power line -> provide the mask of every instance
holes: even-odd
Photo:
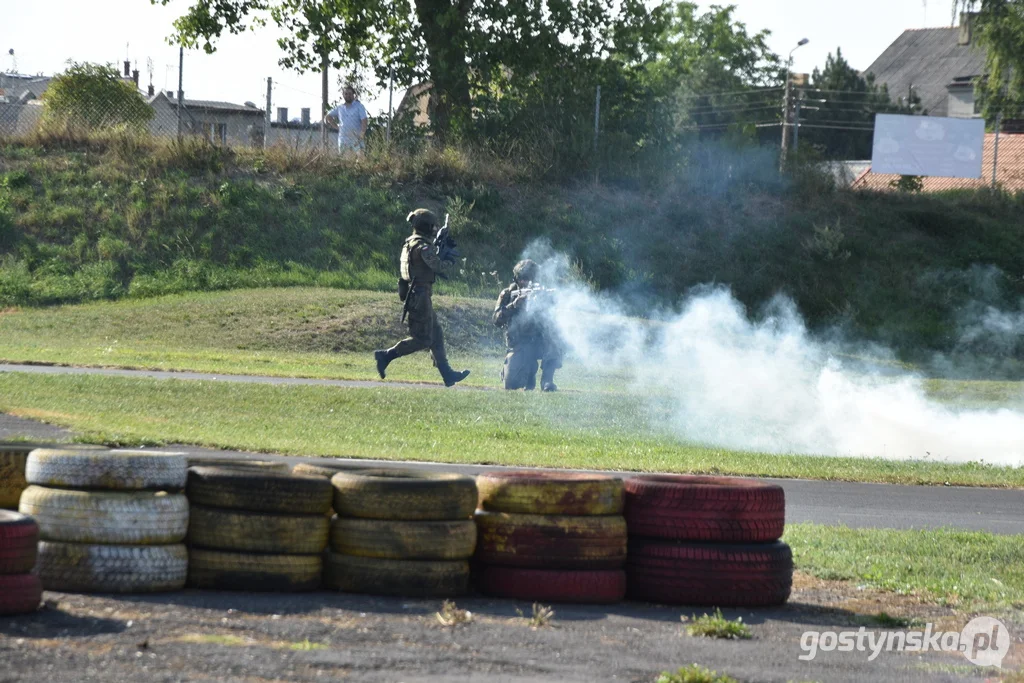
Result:
[[[685,111],[690,114],[702,115],[707,114],[754,111],[770,109],[781,109],[781,103],[773,103],[768,105],[754,106],[724,107],[720,108],[712,107],[707,107],[688,109]]]
[[[780,92],[784,90],[783,86],[774,88],[760,89],[754,89],[726,92],[700,93],[682,96],[681,99],[692,99],[708,97],[723,97],[754,94],[761,94],[771,92]]]

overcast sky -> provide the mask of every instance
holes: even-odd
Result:
[[[154,6],[147,0],[4,0],[0,33],[0,70],[10,71],[14,65],[7,51],[14,48],[19,73],[50,75],[63,69],[66,60],[120,63],[127,58],[138,65],[143,89],[151,81],[158,90],[177,89],[177,49],[166,44],[172,21],[191,5],[191,0],[174,0],[166,7]],[[752,32],[764,29],[771,31],[769,46],[784,58],[800,39],[806,37],[811,42],[794,53],[794,71],[807,72],[823,64],[828,53],[839,47],[853,67],[864,70],[904,29],[950,25],[951,0],[888,0],[735,0],[737,8],[736,16]],[[273,107],[289,106],[291,116],[297,116],[301,107],[319,108],[320,75],[300,75],[278,68],[274,29],[268,28],[257,34],[223,37],[214,56],[187,50],[184,62],[184,89],[186,97],[236,102],[253,101],[262,108],[266,100],[266,77],[274,78]],[[387,93],[369,92],[361,98],[372,115],[387,110]],[[338,98],[337,80],[332,76],[331,98]],[[147,63],[152,60],[152,82]],[[395,107],[402,93],[395,92]],[[714,3],[699,2],[703,9]]]

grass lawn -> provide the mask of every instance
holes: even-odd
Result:
[[[945,529],[933,530],[901,530],[857,529],[809,524],[789,524],[783,540],[791,545],[797,569],[821,579],[850,581],[896,593],[918,595],[927,601],[969,611],[1024,609],[1024,537]]]
[[[0,411],[60,424],[83,432],[90,440],[127,444],[176,442],[237,449],[293,454],[552,467],[735,474],[911,484],[950,484],[1024,487],[1024,468],[1002,468],[978,464],[950,464],[816,456],[780,455],[733,451],[681,442],[661,429],[662,415],[626,395],[602,393],[459,392],[432,388],[412,389],[281,386],[183,380],[160,380],[91,376],[46,376],[12,373],[0,375]]]

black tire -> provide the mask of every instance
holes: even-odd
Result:
[[[291,515],[216,508],[192,504],[188,529],[188,544],[192,547],[253,553],[304,554],[321,554],[327,547],[330,521],[325,515]]]
[[[331,507],[332,490],[330,482],[320,477],[302,476],[237,469],[194,467],[188,470],[187,496],[192,503],[212,507],[292,514],[327,514]]]
[[[20,574],[30,572],[36,564],[39,529],[37,524],[31,517],[7,510],[0,510],[0,575]]]
[[[176,591],[184,587],[188,568],[188,556],[184,544],[144,546],[68,543],[43,541],[39,545],[38,573],[46,590],[88,593],[142,593]]]
[[[287,461],[266,461],[241,458],[221,458],[201,456],[191,456],[187,458],[188,468],[199,467],[212,467],[232,469],[253,470],[260,472],[275,472],[287,475],[292,469]]]
[[[359,557],[329,552],[325,572],[325,586],[346,592],[421,598],[438,597],[454,597],[463,595],[468,591],[470,574],[469,563],[465,561],[441,561],[399,560]]]
[[[627,594],[633,599],[669,604],[748,607],[778,605],[787,601],[791,591],[793,569],[792,554],[788,545],[782,542],[763,544],[725,544],[677,542],[631,537],[626,568],[628,580]]]
[[[395,469],[368,469],[356,472],[340,472],[332,477],[331,482],[334,488],[334,508],[340,516],[384,520],[407,520],[414,521],[471,519],[477,503],[477,490],[475,480],[471,477],[457,474]]]
[[[342,554],[385,559],[406,560],[466,560],[473,555],[477,537],[477,525],[471,520],[435,521],[410,521],[376,520],[336,517],[331,522],[331,550]]]
[[[314,590],[320,586],[324,559],[319,555],[249,554],[191,548],[189,554],[188,586],[204,589],[270,592],[298,592]]]
[[[594,516],[566,516],[518,514],[478,511],[475,517],[479,533],[475,558],[482,563],[489,565],[545,569],[620,569],[626,560],[627,548],[627,528],[624,518],[618,515]]]

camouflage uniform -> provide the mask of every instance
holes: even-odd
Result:
[[[438,369],[446,385],[451,386],[465,378],[470,371],[455,372],[450,366],[446,354],[443,333],[432,306],[432,288],[437,274],[451,267],[454,263],[441,261],[433,244],[431,234],[437,225],[435,215],[423,208],[410,213],[408,219],[414,229],[413,234],[405,240],[400,257],[401,278],[411,283],[408,295],[408,321],[409,336],[386,351],[375,351],[375,357],[380,377],[385,378],[385,369],[392,360],[426,349],[430,351],[434,364]]]
[[[518,263],[514,271],[515,281],[500,293],[492,317],[494,324],[505,329],[505,337],[507,352],[501,373],[504,388],[508,390],[520,389],[533,390],[536,386],[536,376],[539,363],[542,369],[541,387],[543,391],[558,391],[554,381],[554,372],[562,367],[563,345],[557,331],[536,299],[537,294],[532,294],[526,299],[516,297],[518,291],[529,288],[537,271],[536,264],[528,260]]]

